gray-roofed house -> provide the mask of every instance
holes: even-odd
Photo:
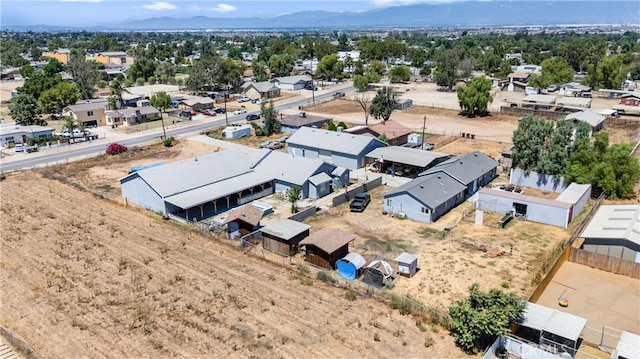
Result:
[[[584,110],[577,112],[573,113],[566,116],[565,119],[572,121],[576,124],[579,122],[584,122],[588,124],[591,128],[591,132],[594,133],[602,130],[605,119],[605,117],[593,111],[589,110]]]
[[[498,164],[495,160],[478,151],[472,152],[449,159],[420,174],[420,176],[440,172],[446,173],[467,187],[466,197],[469,197],[479,190],[479,188],[484,186],[493,180],[496,176],[496,171]]]
[[[419,222],[430,223],[435,221],[466,199],[465,194],[467,187],[445,172],[438,172],[432,174],[421,176],[384,194],[383,210],[388,213],[393,213]]]
[[[131,202],[155,212],[165,215],[171,215],[188,220],[200,220],[263,197],[273,193],[274,187],[273,177],[253,171],[254,164],[270,151],[265,150],[248,153],[237,150],[226,150],[146,169],[131,173],[120,180],[122,194],[127,202]]]
[[[271,80],[276,86],[283,90],[290,91],[294,91],[303,90],[308,83],[309,85],[312,81],[312,78],[307,75],[298,75],[292,76],[279,77]]]
[[[282,219],[275,222],[269,223],[260,229],[262,233],[263,243],[263,248],[280,255],[288,257],[294,255],[298,252],[298,245],[304,238],[308,237],[311,226],[291,219]]]
[[[308,115],[304,112],[300,112],[299,114],[295,115],[286,115],[279,118],[278,121],[281,125],[281,131],[287,133],[295,133],[299,128],[304,126],[308,127],[317,128],[322,128],[323,125],[329,125],[333,119],[322,116],[318,116]]]
[[[349,243],[355,240],[355,235],[348,233],[336,228],[322,228],[302,240],[299,244],[305,246],[305,261],[317,267],[328,269],[334,269],[337,261],[338,260],[345,257],[349,252]]]
[[[355,169],[364,167],[367,154],[376,148],[387,146],[384,142],[372,137],[305,127],[301,127],[287,140],[288,148],[288,152],[296,156],[309,158],[320,159],[335,165],[345,167],[349,169]]]
[[[274,98],[280,96],[280,88],[276,86],[271,82],[267,81],[262,82],[250,82],[243,85],[243,91],[248,97],[255,98]]]
[[[191,98],[185,99],[179,102],[179,108],[183,110],[187,110],[188,109],[200,112],[205,109],[211,109],[215,105],[215,101],[208,97],[193,97]]]
[[[332,177],[329,175],[334,171],[336,167],[320,160],[294,156],[277,151],[270,151],[255,167],[255,171],[274,178],[276,192],[284,192],[296,185],[301,186],[301,199],[310,198],[319,198],[331,193],[331,187]]]
[[[432,151],[426,151],[419,149],[404,147],[390,146],[377,148],[366,155],[368,162],[373,161],[371,165],[372,170],[383,173],[392,171],[396,174],[402,173],[403,176],[415,177],[416,174],[423,172],[452,157],[451,155]]]
[[[92,100],[77,104],[66,106],[62,111],[63,116],[72,116],[76,122],[82,123],[84,127],[103,126],[106,124],[105,117],[106,102]]]
[[[602,205],[598,210],[580,236],[584,238],[582,249],[588,251],[608,256],[640,263],[640,205],[636,204],[629,205]]]
[[[115,110],[109,110],[105,112],[106,124],[109,126],[116,127],[120,125],[125,125],[125,126],[138,124],[144,122],[148,119],[160,116],[160,111],[152,106],[143,106],[141,107],[126,108]]]

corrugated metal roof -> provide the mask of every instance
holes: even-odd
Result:
[[[310,229],[311,226],[294,220],[288,219],[282,219],[275,222],[270,223],[260,229],[262,232],[287,241],[305,231]]]
[[[486,195],[499,197],[511,199],[515,201],[522,202],[526,202],[540,204],[553,207],[564,208],[571,208],[573,204],[549,199],[535,197],[523,194],[515,193],[502,190],[493,189],[487,188],[482,188],[479,192]]]
[[[313,185],[318,186],[318,185],[324,183],[329,182],[331,181],[331,177],[325,173],[321,172],[309,178],[309,180]]]
[[[573,182],[556,198],[556,202],[557,201],[574,204],[587,192],[591,192],[591,185],[587,184],[578,184]]]
[[[622,331],[616,349],[619,356],[629,359],[640,359],[640,336],[636,334],[624,331]]]
[[[415,261],[417,261],[417,256],[409,253],[403,252],[403,253],[396,257],[395,260],[396,262],[403,263],[412,263]]]
[[[588,107],[590,106],[592,101],[590,98],[576,97],[563,97],[557,101],[557,105],[571,106],[582,107]]]
[[[265,174],[279,180],[302,186],[311,177],[318,172],[325,163],[318,159],[312,159],[293,155],[277,151],[270,151],[255,167],[255,171]]]
[[[384,195],[384,199],[407,193],[408,194],[424,205],[433,210],[448,200],[454,197],[458,194],[465,191],[467,187],[446,173],[436,173],[431,175],[421,176],[388,192]]]
[[[200,104],[202,105],[206,105],[213,104],[214,100],[208,97],[198,97],[196,98],[191,98],[183,100],[179,103],[181,103],[187,106],[192,106]]]
[[[640,245],[640,205],[603,205],[598,210],[585,229],[580,236],[584,238],[625,239]]]
[[[331,131],[306,127],[301,127],[286,141],[290,145],[296,145],[330,151],[334,153],[349,154],[347,155],[357,156],[361,154],[371,142],[377,142],[380,148],[387,145],[383,142],[373,137],[351,134],[343,132]]]
[[[233,194],[234,194],[270,181],[274,179],[259,173],[250,172],[217,182],[193,189],[164,198],[166,202],[184,209],[190,208]]]
[[[256,160],[252,155],[235,149],[217,152],[152,168],[148,168],[134,173],[139,176],[162,197],[166,197],[231,178],[250,171]],[[260,156],[265,156],[269,150],[265,150]]]
[[[581,111],[570,114],[565,117],[566,120],[576,120],[588,123],[591,127],[595,127],[601,124],[605,119],[605,117],[593,111],[585,110],[586,111]]]
[[[358,253],[350,252],[341,260],[346,260],[354,265],[356,269],[360,269],[361,268],[366,264],[366,260],[359,254]]]
[[[536,95],[529,95],[525,96],[522,100],[523,103],[548,104],[554,104],[556,100],[556,96],[550,95],[544,95],[538,94]]]
[[[460,156],[455,157],[441,163],[426,171],[419,174],[420,176],[440,171],[444,171],[464,184],[467,185],[483,175],[498,167],[498,162],[478,151],[474,151]]]
[[[377,159],[382,159],[385,161],[391,161],[395,163],[407,164],[418,167],[426,167],[436,159],[451,156],[447,154],[436,152],[397,146],[391,146],[387,147],[383,147],[377,148],[367,154],[366,157]]]
[[[520,325],[530,328],[554,334],[573,341],[577,341],[582,331],[588,321],[584,318],[533,303],[527,301],[524,313],[523,312],[524,320],[520,321]]]

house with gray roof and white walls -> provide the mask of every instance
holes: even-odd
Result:
[[[418,175],[421,176],[441,172],[447,174],[467,187],[466,197],[468,198],[478,191],[479,188],[485,186],[496,177],[496,171],[498,164],[495,160],[478,151],[474,151],[466,154],[454,157],[439,164]]]
[[[317,159],[319,159],[337,166],[341,166],[350,169],[356,169],[364,167],[366,160],[366,155],[376,148],[388,146],[383,142],[370,136],[356,135],[343,132],[325,130],[306,127],[300,127],[287,141],[289,153],[295,156]]]

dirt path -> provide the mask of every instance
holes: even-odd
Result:
[[[412,317],[400,315],[374,300],[360,297],[354,301],[344,300],[344,291],[306,278],[296,269],[287,269],[242,253],[210,237],[204,237],[187,228],[141,210],[107,201],[31,172],[11,174],[2,184],[2,226],[0,230],[2,257],[0,279],[0,313],[4,325],[20,334],[45,358],[92,357],[133,357],[142,358],[173,357],[390,357],[404,352],[416,357],[463,357],[445,331],[421,331]]]

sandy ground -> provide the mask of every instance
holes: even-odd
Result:
[[[560,268],[539,299],[537,303],[552,308],[588,319],[587,325],[588,329],[583,332],[587,340],[598,343],[600,338],[599,333],[604,325],[620,330],[624,330],[640,334],[640,280],[607,272],[572,262],[566,262]],[[569,300],[569,306],[565,308],[558,306],[558,300],[562,295]]]

